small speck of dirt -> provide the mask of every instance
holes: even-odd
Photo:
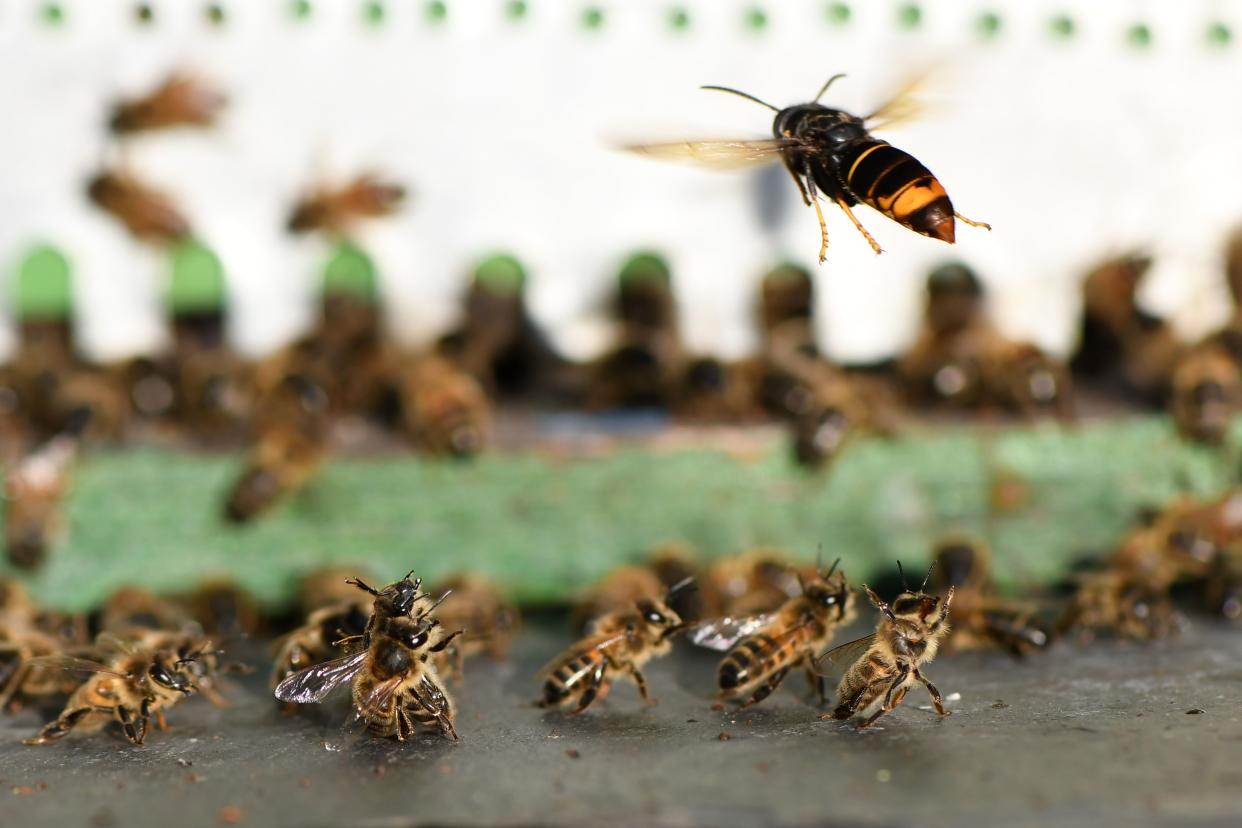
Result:
[[[126,783],[122,782],[118,782],[116,786],[116,791],[124,791],[126,788]]]
[[[232,825],[238,824],[242,821],[244,814],[241,808],[235,805],[222,806],[217,815],[218,821],[223,824]]]
[[[686,723],[697,723],[697,720],[695,719],[688,719],[687,718]]]
[[[10,792],[15,795],[26,795],[33,794],[35,789],[31,786],[25,785],[20,786],[13,786]]]
[[[761,761],[756,763],[756,768],[759,772],[764,773],[768,772],[770,768],[770,763],[765,761]]]
[[[300,787],[305,788],[311,787],[312,783],[309,778],[301,778],[298,783]]]
[[[179,766],[185,768],[191,767],[193,765],[193,761],[182,758],[177,758],[176,761]]]
[[[992,709],[1006,709],[1011,706],[1002,700],[998,700],[991,705]]]
[[[204,782],[204,777],[195,772],[190,772],[184,777],[186,782],[193,784]]]
[[[726,731],[721,731],[717,737],[719,741],[727,741],[731,739],[731,735]]]
[[[1199,708],[1193,708],[1185,711],[1187,715],[1196,715],[1203,714],[1207,711]]]
[[[580,752],[576,749],[569,749],[565,751],[566,756],[572,759],[577,759],[581,756]]]
[[[386,775],[387,771],[386,765],[376,765],[372,771],[374,776],[378,778],[382,778]]]
[[[720,702],[716,702],[711,706],[711,710],[718,712],[725,710],[725,705]]]

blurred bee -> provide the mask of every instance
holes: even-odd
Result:
[[[123,586],[112,592],[93,615],[92,626],[99,631],[125,637],[157,631],[178,632],[198,629],[186,608],[172,601],[156,595],[143,587],[133,586]]]
[[[87,186],[87,194],[91,202],[120,221],[133,236],[143,241],[167,243],[183,241],[191,236],[191,228],[189,222],[169,196],[141,181],[128,172],[106,170],[92,177]]]
[[[694,141],[629,146],[632,151],[657,157],[689,160],[716,167],[735,168],[781,160],[792,175],[805,204],[816,208],[821,232],[820,263],[827,259],[828,233],[819,201],[821,193],[836,203],[878,255],[883,250],[850,209],[861,202],[916,233],[953,244],[955,240],[955,218],[973,226],[991,229],[987,224],[970,220],[955,211],[943,186],[924,165],[908,153],[872,136],[869,130],[904,120],[912,108],[913,83],[875,112],[859,117],[818,103],[834,81],[845,76],[837,74],[828,80],[812,102],[780,109],[739,90],[715,86],[702,87],[737,95],[776,111],[772,140]]]
[[[364,174],[337,188],[325,186],[316,189],[296,203],[288,219],[287,228],[290,233],[322,232],[334,235],[347,235],[359,220],[391,215],[399,209],[406,196],[405,187],[386,181],[373,174]]]
[[[853,594],[843,573],[835,573],[839,559],[826,571],[817,571],[815,577],[803,583],[801,595],[789,599],[774,613],[744,618],[725,618],[695,626],[689,636],[696,645],[729,650],[717,669],[717,682],[723,699],[742,699],[741,709],[760,702],[778,688],[790,671],[802,666],[821,703],[826,699],[823,678],[813,670],[814,659],[830,642],[838,628],[852,621],[854,616]]]
[[[753,421],[762,415],[757,403],[757,388],[760,381],[759,366],[751,360],[727,363],[713,357],[696,357],[689,361],[676,391],[674,401],[675,411],[680,418],[699,423],[743,423]]]
[[[1050,641],[1049,631],[1038,622],[1032,609],[995,595],[991,575],[991,554],[987,545],[969,538],[945,538],[933,550],[934,568],[941,586],[955,589],[954,624],[946,643],[946,649],[967,650],[985,647],[1000,647],[1016,657],[1046,648]]]
[[[62,433],[44,443],[18,462],[5,479],[4,531],[7,557],[14,566],[24,569],[32,569],[42,564],[49,548],[63,531],[60,505],[70,486],[70,469],[78,457],[80,442],[78,436]]]
[[[403,423],[407,434],[421,449],[431,455],[467,458],[480,453],[490,440],[491,420],[491,403],[476,380],[446,359],[438,357],[422,357],[417,359],[403,372],[399,391],[402,403]]]
[[[920,668],[934,659],[941,641],[949,631],[947,620],[955,592],[951,586],[944,598],[925,593],[926,579],[917,592],[909,589],[899,563],[904,591],[889,605],[867,586],[863,587],[872,603],[882,614],[875,633],[830,651],[820,658],[830,667],[838,666],[846,670],[837,688],[838,707],[830,713],[820,715],[821,719],[847,720],[857,715],[865,717],[859,728],[866,728],[899,705],[916,681],[927,689],[939,716],[949,715],[938,689],[923,674]]]
[[[293,703],[316,703],[324,700],[333,689],[351,680],[354,712],[374,736],[396,737],[401,742],[412,735],[416,726],[433,727],[456,742],[453,701],[438,680],[433,661],[437,654],[444,652],[461,631],[445,634],[439,621],[430,616],[434,606],[412,615],[414,603],[423,596],[408,578],[377,592],[359,581],[357,585],[376,596],[372,616],[364,634],[357,638],[362,648],[343,657],[302,670],[280,683],[274,692],[277,700]]]
[[[989,398],[997,404],[1026,417],[1050,416],[1066,419],[1073,417],[1073,401],[1070,377],[1064,365],[1030,342],[1010,340],[1000,336],[995,336],[985,343],[982,362],[984,387]]]
[[[1235,542],[1224,547],[1214,561],[1205,584],[1204,593],[1204,601],[1208,610],[1234,622],[1242,620],[1242,544]]]
[[[1227,438],[1230,425],[1242,404],[1242,373],[1237,362],[1222,348],[1206,344],[1189,350],[1177,363],[1172,375],[1170,410],[1179,434],[1187,440],[1218,445]]]
[[[225,507],[226,518],[237,523],[246,522],[271,508],[278,501],[300,491],[317,472],[327,452],[328,427],[328,398],[320,386],[297,373],[284,378],[273,393],[264,396],[259,407],[258,440],[246,467],[231,489]]]
[[[56,654],[87,640],[84,619],[44,610],[36,605],[20,582],[10,579],[0,579],[0,710],[14,711],[29,701],[39,701],[55,695],[69,695],[82,679],[59,669],[40,666],[35,660]]]
[[[536,703],[543,708],[564,708],[572,705],[574,715],[584,712],[595,700],[605,698],[611,687],[612,675],[618,674],[635,682],[644,701],[654,705],[641,667],[653,657],[665,655],[671,650],[671,636],[682,629],[682,620],[668,605],[667,600],[643,598],[627,609],[612,612],[597,619],[587,636],[574,644],[551,662],[541,674],[543,681],[542,698]],[[675,593],[689,585],[684,582],[668,592]]]
[[[516,606],[508,601],[497,585],[479,573],[463,572],[448,577],[438,584],[437,591],[450,595],[438,609],[437,616],[446,628],[466,630],[461,637],[444,652],[450,656],[450,663],[437,665],[440,672],[449,677],[460,677],[464,659],[485,652],[494,659],[505,659],[520,623],[520,617]]]
[[[606,615],[630,609],[640,600],[659,600],[667,590],[659,576],[651,567],[644,565],[628,565],[614,568],[582,594],[575,602],[571,610],[570,619],[571,629],[578,634],[584,634],[595,621]]]
[[[791,599],[799,597],[802,593],[801,581],[814,579],[818,575],[812,564],[800,569],[791,563],[788,554],[777,548],[759,547],[741,554],[716,560],[708,568],[700,580],[699,592],[702,596],[706,617],[741,617],[773,612]]]
[[[186,697],[200,692],[206,695],[210,691],[217,665],[208,641],[184,636],[153,633],[132,642],[105,635],[100,637],[98,661],[65,655],[49,657],[47,663],[65,669],[89,673],[90,677],[74,691],[60,716],[43,727],[37,735],[24,741],[29,745],[48,744],[59,740],[73,731],[96,732],[112,722],[119,724],[126,738],[134,745],[143,745],[152,715],[163,730],[165,711]]]
[[[184,74],[173,73],[155,89],[143,96],[119,101],[114,105],[109,121],[109,128],[114,133],[120,135],[184,126],[203,127],[213,126],[217,117],[228,101],[226,96],[203,81]]]
[[[263,626],[262,613],[253,596],[236,584],[226,579],[217,579],[206,582],[181,599],[180,603],[186,607],[189,614],[207,633],[218,639],[254,636]]]

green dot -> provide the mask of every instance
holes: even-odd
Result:
[[[1063,39],[1068,39],[1074,36],[1075,30],[1075,25],[1073,19],[1066,15],[1058,15],[1050,21],[1049,26],[1051,34],[1055,37]]]
[[[153,23],[155,19],[155,13],[153,8],[147,3],[139,3],[134,10],[135,19],[139,24],[146,25]]]
[[[1141,23],[1136,23],[1127,30],[1126,39],[1129,45],[1136,48],[1145,48],[1152,44],[1152,33],[1148,25]]]
[[[217,3],[211,3],[206,7],[205,12],[206,19],[211,25],[220,26],[224,24],[226,15],[223,7]]]
[[[922,22],[922,10],[919,5],[911,3],[904,5],[898,9],[897,20],[900,27],[908,29],[918,28]]]
[[[987,38],[992,38],[997,36],[1000,32],[1002,25],[999,15],[993,12],[984,12],[979,15],[976,20],[976,29],[981,36]]]
[[[446,3],[441,0],[432,0],[426,4],[425,11],[425,15],[428,21],[432,23],[439,23],[445,20],[448,14],[448,9]]]
[[[71,315],[73,306],[70,265],[65,256],[55,247],[44,245],[29,251],[17,269],[13,289],[13,306],[18,316],[25,319],[63,319]]]
[[[171,278],[167,296],[168,306],[173,313],[197,312],[222,308],[226,300],[226,289],[222,266],[218,257],[210,250],[193,241],[181,244],[172,252]]]
[[[852,16],[852,12],[850,6],[845,3],[832,3],[827,8],[827,16],[830,22],[835,25],[845,25],[849,23]]]
[[[581,17],[581,23],[585,28],[592,29],[598,29],[602,27],[605,17],[604,12],[601,8],[594,6],[590,6],[583,10]]]
[[[1207,38],[1209,43],[1216,46],[1226,46],[1231,40],[1231,32],[1228,26],[1222,22],[1217,21],[1209,25],[1207,32]]]
[[[529,11],[527,3],[523,0],[509,0],[505,7],[505,15],[512,20],[519,20],[525,18]]]
[[[64,11],[60,5],[55,3],[48,3],[43,6],[40,11],[40,16],[44,23],[54,26],[61,24],[65,20],[65,15]]]
[[[383,21],[385,14],[385,9],[383,3],[374,1],[365,3],[363,7],[363,17],[365,22],[372,25],[380,25]]]
[[[313,11],[313,7],[310,0],[292,0],[290,7],[290,12],[295,19],[303,20],[310,17]]]
[[[671,28],[675,30],[683,31],[689,28],[690,22],[690,17],[688,11],[683,7],[673,7],[668,14],[668,22]]]
[[[326,264],[324,271],[323,293],[346,293],[368,299],[376,297],[376,276],[373,262],[367,254],[355,245],[345,242],[336,249]]]
[[[760,31],[766,28],[768,21],[768,17],[766,13],[762,8],[757,7],[753,7],[745,13],[745,25],[753,31]]]
[[[477,266],[474,273],[475,282],[493,291],[508,294],[519,294],[523,291],[526,280],[526,270],[516,257],[507,253],[496,253],[485,258]]]
[[[668,263],[663,257],[656,253],[648,251],[643,251],[630,256],[623,265],[618,276],[619,282],[623,284],[648,283],[655,283],[668,284],[671,278],[671,273]]]

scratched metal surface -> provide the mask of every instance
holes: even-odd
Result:
[[[946,721],[918,708],[928,700],[912,692],[904,706],[873,733],[817,721],[798,680],[741,717],[713,711],[704,695],[713,661],[684,651],[648,670],[659,705],[647,708],[626,685],[583,717],[567,719],[526,706],[535,693],[532,675],[567,639],[557,629],[539,625],[525,633],[510,664],[474,663],[458,693],[460,745],[428,735],[406,745],[362,738],[334,754],[321,743],[339,737],[340,708],[319,709],[314,716],[282,717],[270,706],[261,675],[248,676],[232,690],[233,708],[218,711],[199,698],[172,710],[170,732],[152,734],[144,748],[132,749],[111,733],[36,749],[15,743],[39,722],[32,711],[0,722],[0,826],[187,826],[228,824],[288,826],[527,825],[1047,825],[1237,825],[1242,818],[1242,631],[1200,622],[1183,639],[1149,646],[1101,643],[1085,648],[1063,644],[1045,657],[1018,664],[1001,655],[969,654],[938,659],[928,671],[946,693],[961,693]]]

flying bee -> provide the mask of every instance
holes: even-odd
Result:
[[[819,201],[821,194],[837,204],[878,255],[883,250],[850,209],[861,202],[916,233],[952,244],[955,240],[955,219],[990,230],[990,225],[968,219],[955,211],[943,186],[924,165],[908,153],[872,136],[869,128],[881,128],[905,118],[910,107],[913,84],[872,114],[861,117],[818,103],[831,85],[845,75],[831,76],[811,103],[799,104],[781,109],[739,90],[716,86],[702,87],[743,97],[776,112],[772,140],[692,141],[628,146],[629,150],[661,158],[689,160],[716,167],[735,168],[782,160],[793,178],[806,205],[815,207],[821,232],[820,263],[826,261],[828,242],[827,228]]]
[[[105,170],[92,178],[87,184],[87,195],[94,204],[120,221],[133,236],[143,241],[160,242],[178,242],[186,239],[192,234],[189,222],[168,195],[154,188],[127,172]]]
[[[991,577],[991,554],[987,545],[965,537],[943,539],[933,551],[934,566],[942,585],[955,589],[954,624],[945,646],[959,651],[991,646],[999,647],[1017,657],[1048,647],[1050,634],[1035,618],[1031,608],[995,595]]]
[[[416,726],[436,728],[446,737],[457,741],[452,700],[440,682],[433,663],[436,656],[446,650],[462,630],[445,634],[439,621],[430,616],[434,606],[412,616],[413,604],[424,596],[408,578],[377,592],[359,581],[357,585],[376,596],[374,610],[363,635],[353,638],[364,645],[357,652],[298,672],[278,684],[273,695],[280,701],[300,704],[321,702],[337,687],[352,680],[352,699],[356,718],[364,722],[372,735],[397,738],[400,742],[410,737]]]
[[[496,584],[477,572],[461,572],[439,582],[437,590],[451,595],[441,606],[436,615],[447,629],[462,628],[465,632],[456,643],[444,651],[449,657],[449,664],[438,664],[439,671],[448,677],[460,677],[464,659],[485,652],[494,659],[505,659],[520,622],[520,617],[516,606],[507,599]]]
[[[162,84],[147,94],[139,97],[119,101],[114,105],[109,121],[109,130],[119,135],[172,128],[182,126],[211,127],[227,102],[226,96],[202,80],[184,74],[174,73],[164,80]]]
[[[802,582],[802,594],[787,600],[775,613],[743,618],[725,618],[696,625],[689,636],[695,644],[729,651],[718,667],[717,682],[723,699],[742,699],[740,707],[748,707],[761,701],[778,688],[790,671],[802,666],[821,703],[825,700],[824,679],[813,670],[814,658],[833,638],[837,629],[854,619],[853,594],[843,573],[836,573],[839,559],[826,572],[817,568],[814,578]]]
[[[1206,345],[1190,349],[1177,363],[1172,375],[1170,409],[1177,430],[1185,439],[1218,446],[1226,439],[1230,425],[1242,404],[1242,372],[1237,364],[1223,348]]]
[[[107,655],[100,654],[98,661],[66,655],[49,657],[46,662],[63,669],[91,673],[90,677],[73,692],[59,717],[46,725],[33,737],[24,741],[29,745],[48,744],[59,740],[73,731],[96,732],[111,722],[119,723],[126,738],[134,745],[143,745],[151,716],[156,717],[157,725],[164,728],[164,712],[183,699],[196,693],[214,694],[211,687],[216,669],[215,655],[209,651],[210,643],[194,637],[152,632],[129,642],[106,634],[100,636],[99,648],[115,650]]]
[[[944,598],[924,592],[927,581],[916,591],[909,589],[899,563],[904,591],[889,605],[864,583],[863,587],[872,603],[882,614],[875,633],[830,651],[819,658],[829,664],[844,667],[845,672],[837,688],[838,707],[830,713],[820,715],[821,719],[846,720],[856,715],[865,717],[859,728],[866,728],[899,705],[915,681],[927,688],[939,716],[949,715],[938,689],[923,674],[920,668],[934,659],[941,641],[950,630],[947,621],[955,590],[951,586]]]
[[[287,228],[290,233],[324,232],[345,236],[358,220],[386,216],[395,213],[406,197],[405,187],[382,180],[376,175],[364,174],[337,188],[325,186],[314,190],[295,205],[288,220]]]
[[[635,682],[644,701],[654,704],[641,668],[650,658],[667,654],[671,649],[671,637],[683,628],[682,620],[668,605],[671,596],[688,586],[688,580],[671,588],[664,599],[642,598],[629,608],[608,613],[596,620],[587,636],[574,644],[552,661],[541,674],[543,678],[543,693],[537,705],[544,708],[565,708],[573,705],[572,715],[583,713],[596,699],[605,698],[613,683],[610,671]]]
[[[7,557],[13,565],[25,569],[37,567],[43,562],[49,547],[62,532],[62,523],[60,505],[70,486],[70,469],[78,456],[80,441],[76,435],[60,434],[50,439],[17,463],[5,480],[4,532]]]
[[[490,438],[492,406],[482,388],[474,378],[447,359],[432,356],[417,359],[404,371],[400,384],[400,393],[405,430],[421,449],[432,455],[468,458],[480,453],[486,446]]]

